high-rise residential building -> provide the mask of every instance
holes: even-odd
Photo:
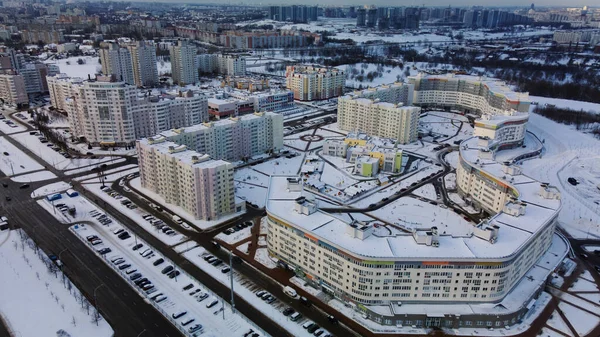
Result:
[[[369,27],[376,27],[377,19],[377,8],[368,8],[367,11],[366,15],[367,17],[366,26]]]
[[[128,84],[135,84],[135,81],[133,69],[133,64],[131,54],[129,49],[120,46],[116,43],[112,42],[102,42],[100,50],[100,59],[102,67],[102,74],[109,76],[114,75],[118,81],[122,81]]]
[[[166,131],[159,133],[170,141],[183,145],[198,152],[208,154],[211,158],[233,161],[237,161],[273,151],[280,151],[283,146],[283,116],[275,113],[267,112],[246,115],[238,117],[233,117],[215,122],[210,122],[183,128]]]
[[[344,90],[346,77],[344,71],[336,68],[314,66],[310,65],[300,65],[296,66],[287,66],[286,71],[286,85],[289,90],[293,91],[295,100],[307,101],[327,99],[342,95]]]
[[[367,133],[368,135],[394,139],[399,143],[406,144],[416,140],[418,133],[418,121],[421,109],[413,106],[402,106],[398,104],[388,103],[366,98],[361,98],[350,96],[343,96],[338,99],[338,125],[341,130],[361,132]]]
[[[54,107],[67,113],[71,130],[76,137],[83,138],[90,144],[132,145],[136,139],[154,135],[165,130],[199,124],[208,119],[207,106],[207,99],[204,95],[188,91],[171,94],[161,92],[156,94],[139,92],[134,85],[130,85],[107,76],[99,77],[95,80],[83,80],[70,78],[64,74],[48,77],[48,83],[51,101]]]
[[[4,102],[17,105],[18,104],[25,104],[29,102],[25,86],[25,81],[22,75],[17,74],[14,70],[5,70],[0,73],[0,97]]]
[[[196,61],[197,48],[187,40],[178,40],[177,45],[169,47],[170,53],[171,63],[173,83],[184,85],[197,83],[199,79]]]
[[[289,21],[297,23],[306,23],[310,21],[316,21],[318,14],[318,6],[313,6],[294,5],[290,6],[269,6],[269,19],[277,21]]]
[[[231,163],[221,160],[213,160],[207,155],[188,150],[186,146],[167,141],[165,137],[159,136],[142,139],[136,142],[140,172],[141,186],[163,197],[167,203],[179,206],[196,219],[210,221],[243,209],[243,205],[236,206],[234,191],[234,169]]]
[[[133,75],[136,86],[140,87],[144,86],[149,87],[155,86],[159,83],[156,54],[156,47],[152,41],[138,41],[134,44],[127,47],[131,56],[131,60],[133,69]]]
[[[358,8],[356,11],[356,15],[357,21],[356,25],[359,27],[365,27],[366,25],[366,9],[364,8]]]
[[[58,74],[59,70],[58,66],[50,64],[38,63],[25,63],[19,70],[18,68],[18,73],[23,76],[25,83],[26,90],[27,94],[43,93],[48,91],[48,88],[46,80],[47,76],[52,76]]]
[[[239,55],[226,54],[224,55],[219,55],[218,57],[219,73],[230,76],[242,76],[246,75],[246,58]]]

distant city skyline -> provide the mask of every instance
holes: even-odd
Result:
[[[261,6],[278,5],[311,5],[334,6],[355,6],[370,5],[392,7],[411,6],[422,7],[420,6],[431,7],[458,7],[473,6],[506,8],[507,7],[518,7],[529,8],[532,2],[525,2],[517,0],[506,0],[506,2],[490,4],[482,3],[481,0],[465,0],[441,1],[434,0],[426,1],[402,0],[398,1],[394,0],[373,0],[369,1],[357,0],[352,0],[341,2],[337,0],[306,0],[300,4],[295,2],[283,0],[278,2],[276,1],[254,1],[250,0],[238,1],[226,1],[217,3],[213,0],[192,0],[188,1],[174,0],[159,0],[158,2],[170,3],[193,4],[203,3],[204,4],[227,5],[257,5]],[[562,0],[545,0],[543,1],[534,1],[535,7],[566,7],[570,8],[588,6],[588,10],[595,8],[587,3],[566,3]],[[130,0],[133,2],[147,2],[147,0]]]

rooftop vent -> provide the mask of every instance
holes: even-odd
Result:
[[[311,200],[304,196],[303,196],[296,198],[294,208],[299,214],[310,215],[317,211],[317,204],[316,200]]]
[[[415,241],[418,244],[436,247],[439,247],[439,238],[438,231],[437,227],[430,227],[432,228],[428,231],[419,230],[413,229],[412,233]]]
[[[560,192],[556,187],[552,186],[547,183],[543,183],[541,184],[540,185],[540,191],[539,193],[543,198],[548,199],[555,199],[560,200],[561,198]]]
[[[366,223],[360,222],[355,220],[346,227],[346,234],[347,234],[354,238],[359,238],[357,239],[363,240],[369,237],[373,232],[373,226],[365,224]]]
[[[489,224],[487,220],[481,221],[481,223],[474,227],[473,234],[477,237],[488,241],[493,244],[497,241],[499,229],[500,227],[496,225]]]
[[[521,202],[517,200],[512,199],[511,201],[507,202],[503,209],[503,212],[510,215],[517,217],[525,214],[526,204],[527,203]]]

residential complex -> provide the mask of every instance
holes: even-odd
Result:
[[[201,73],[212,73],[217,72],[217,73],[229,76],[244,76],[246,73],[246,60],[243,56],[231,54],[201,54],[196,56],[198,68]]]
[[[302,47],[318,43],[321,39],[321,34],[295,30],[280,30],[276,31],[264,30],[258,30],[250,32],[246,32],[237,30],[230,30],[221,34],[213,33],[214,42],[229,48],[247,49],[266,48],[281,48]],[[206,39],[203,35],[200,39]]]
[[[414,104],[425,108],[430,107],[449,109],[458,109],[467,113],[481,115],[475,122],[475,129],[474,134],[478,136],[487,137],[491,140],[490,147],[509,147],[518,146],[522,144],[525,133],[526,124],[529,117],[528,113],[531,102],[527,93],[520,93],[512,91],[505,83],[499,80],[473,76],[448,74],[444,75],[428,75],[421,74],[409,78],[409,82],[414,85]]]
[[[349,131],[362,132],[370,135],[393,139],[402,144],[410,143],[417,139],[418,131],[418,121],[421,109],[414,106],[402,106],[399,104],[389,103],[371,99],[352,96],[343,96],[338,99],[338,125],[341,130]]]
[[[345,87],[345,72],[341,69],[306,65],[308,66],[287,66],[286,71],[286,87],[294,93],[294,98],[301,101],[324,100],[342,95]]]
[[[129,49],[124,47],[119,46],[119,44],[112,42],[102,42],[100,50],[100,59],[102,66],[102,74],[109,76],[114,75],[116,79],[132,85],[136,83],[134,77],[132,57]]]
[[[319,6],[311,6],[293,5],[291,6],[269,6],[269,19],[277,21],[290,21],[296,23],[306,23],[310,21],[317,21]]]
[[[173,81],[174,84],[184,85],[197,83],[199,79],[198,74],[198,68],[196,62],[197,48],[188,41],[186,40],[179,40],[175,46],[170,46],[171,69]]]
[[[140,172],[141,186],[163,197],[167,203],[179,206],[196,219],[205,220],[215,220],[223,216],[244,210],[243,202],[236,206],[234,191],[234,169],[231,163],[221,160],[213,160],[207,155],[188,150],[186,146],[167,141],[165,137],[159,136],[140,140],[136,142]]]
[[[23,76],[18,74],[14,71],[4,71],[0,76],[0,98],[4,101],[11,104],[26,104],[29,102],[26,90],[25,83]]]
[[[72,133],[77,137],[84,138],[90,144],[131,145],[137,139],[150,136],[165,130],[198,124],[208,119],[207,106],[207,98],[203,95],[189,91],[185,92],[171,93],[159,92],[143,95],[134,86],[107,76],[99,77],[95,80],[82,80],[61,74],[47,78],[52,106],[58,109],[67,112]]]
[[[271,111],[275,112],[293,107],[294,103],[293,92],[285,90],[272,90],[254,93],[250,94],[244,91],[236,90],[230,91],[218,92],[212,95],[208,100],[208,111],[210,115],[220,117],[239,116],[255,112]]]
[[[159,83],[156,54],[156,45],[151,41],[139,41],[134,44],[127,46],[127,47],[131,56],[131,60],[135,85],[139,87],[145,86],[146,87],[151,87],[155,86]]]
[[[559,44],[579,44],[583,43],[586,44],[595,45],[600,43],[600,30],[556,30],[553,35],[553,41]]]
[[[261,112],[222,120],[215,122],[209,122],[184,128],[174,129],[159,133],[170,141],[183,145],[198,152],[207,154],[212,158],[233,161],[237,161],[274,151],[280,151],[283,147],[283,115],[269,112]]]

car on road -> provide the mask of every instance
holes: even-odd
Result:
[[[30,185],[28,184],[23,184],[18,188],[22,189],[26,189],[30,187]]]

